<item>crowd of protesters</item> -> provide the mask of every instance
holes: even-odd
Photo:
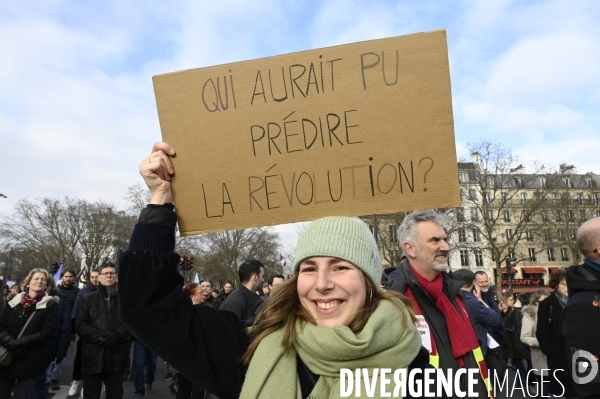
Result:
[[[326,217],[308,224],[297,245],[292,278],[270,275],[265,284],[264,267],[260,260],[250,259],[240,263],[238,287],[228,281],[220,292],[209,278],[184,285],[176,266],[180,257],[174,253],[176,219],[169,182],[173,169],[168,156],[175,154],[168,145],[159,142],[139,168],[151,192],[151,204],[143,210],[120,266],[108,262],[90,274],[86,287],[80,289],[73,270],[63,270],[58,286],[46,269],[31,269],[23,284],[7,295],[0,316],[0,398],[43,398],[57,385],[70,343],[78,336],[69,396],[98,399],[104,389],[107,399],[122,399],[124,376],[131,371],[137,399],[152,393],[158,355],[170,365],[178,399],[203,398],[295,398],[340,397],[340,369],[437,369],[458,371],[465,368],[477,370],[475,380],[460,377],[454,381],[462,391],[473,390],[480,399],[493,397],[493,378],[502,379],[508,369],[515,369],[529,397],[561,396],[580,399],[600,397],[600,378],[596,375],[579,377],[571,372],[573,363],[597,373],[598,343],[596,333],[600,327],[600,217],[585,222],[577,232],[577,245],[585,257],[584,264],[550,274],[549,289],[526,294],[498,293],[485,272],[461,269],[448,273],[449,247],[445,217],[433,211],[415,211],[406,216],[397,233],[404,253],[402,264],[383,270],[376,241],[363,220],[349,217]]]

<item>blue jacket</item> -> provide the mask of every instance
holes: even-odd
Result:
[[[70,342],[72,329],[71,314],[71,309],[67,297],[58,292],[55,296],[58,301],[56,308],[57,309],[56,320],[56,329],[55,333],[49,341],[46,350],[46,361],[53,361],[56,359],[62,359],[66,357],[67,352]]]
[[[488,346],[487,338],[488,328],[495,329],[502,326],[502,320],[495,310],[486,306],[476,298],[474,294],[468,291],[463,290],[465,300],[464,302],[468,312],[469,312],[469,316],[480,344],[484,356],[487,352]]]

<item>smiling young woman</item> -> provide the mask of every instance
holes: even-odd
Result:
[[[194,306],[181,289],[183,281],[175,266],[180,257],[173,253],[176,218],[169,181],[174,169],[167,154],[174,155],[173,149],[165,143],[157,143],[151,155],[140,164],[140,172],[151,192],[151,204],[141,214],[123,259],[119,280],[121,317],[128,330],[195,383],[223,399],[236,398],[275,398],[340,397],[340,375],[342,369],[407,369],[421,349],[421,340],[416,328],[411,302],[399,293],[385,291],[380,287],[382,265],[375,239],[363,221],[353,217],[326,217],[310,223],[297,244],[293,277],[274,290],[248,333],[243,327],[249,321],[237,319],[236,314],[206,306]]]

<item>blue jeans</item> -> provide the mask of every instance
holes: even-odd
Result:
[[[53,380],[60,380],[64,363],[66,358],[62,358],[64,359],[59,363],[51,362],[50,365],[47,370],[46,375],[46,383],[50,383],[52,379]]]
[[[50,383],[48,377],[52,368],[53,362],[50,362],[45,373],[37,377],[34,386],[32,394],[30,399],[47,399],[46,388],[46,383]]]
[[[133,368],[134,378],[135,394],[144,396],[145,391],[145,384],[151,384],[154,382],[156,369],[157,355],[139,341],[135,340],[134,343]],[[146,372],[144,377],[144,368],[147,368]]]

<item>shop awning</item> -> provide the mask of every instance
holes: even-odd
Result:
[[[550,273],[554,272],[561,269],[562,268],[556,267],[550,267],[548,268]]]
[[[514,292],[512,293],[529,292],[534,292],[538,290],[544,290],[553,291],[547,286],[533,286],[531,287],[513,287],[512,291]],[[501,292],[508,292],[508,287],[503,287]]]
[[[529,274],[543,274],[547,273],[546,269],[542,267],[522,267],[523,272]]]
[[[507,268],[502,268],[502,273],[505,274],[507,273]],[[513,267],[512,269],[511,267],[511,271],[516,273],[518,271],[517,269]]]

